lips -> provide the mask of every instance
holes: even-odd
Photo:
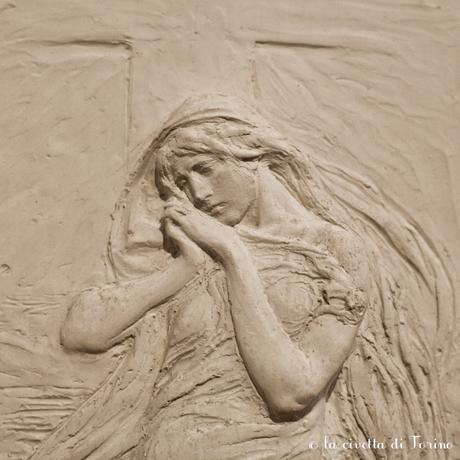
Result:
[[[225,205],[224,201],[219,203],[207,205],[203,207],[203,209],[205,212],[210,214],[213,215],[217,214],[221,212]]]

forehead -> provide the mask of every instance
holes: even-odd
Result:
[[[172,161],[172,167],[174,174],[184,174],[191,170],[195,166],[199,164],[208,164],[217,160],[216,155],[204,154],[193,154],[191,155],[186,155],[182,156],[174,155]]]

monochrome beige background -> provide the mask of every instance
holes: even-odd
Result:
[[[64,353],[59,346],[59,329],[72,297],[84,287],[103,283],[108,273],[105,255],[113,208],[140,153],[167,115],[188,96],[215,91],[238,96],[254,104],[271,123],[300,147],[367,176],[419,223],[443,257],[458,294],[460,285],[460,3],[456,0],[331,0],[241,1],[54,0],[0,1],[0,7],[0,337],[0,459],[22,459],[95,388],[107,372],[110,363],[103,357]],[[460,443],[459,350],[455,347],[443,383],[449,398],[450,439]]]

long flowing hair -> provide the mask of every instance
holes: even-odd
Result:
[[[439,384],[446,339],[450,327],[448,317],[453,307],[451,285],[441,261],[430,242],[410,219],[368,181],[335,166],[324,164],[292,145],[264,121],[253,113],[246,119],[233,112],[225,114],[217,113],[206,116],[205,112],[194,118],[190,116],[164,133],[159,147],[155,146],[155,180],[161,196],[166,197],[180,193],[174,182],[173,157],[202,154],[215,155],[220,158],[245,162],[262,162],[302,205],[324,220],[347,229],[363,240],[369,262],[371,277],[368,311],[358,333],[355,349],[340,373],[329,401],[326,422],[326,434],[365,444],[369,440],[384,441],[387,449],[355,449],[355,453],[362,458],[406,458],[407,450],[390,449],[390,440],[401,437],[407,444],[414,435],[426,440],[445,440],[443,403]],[[440,450],[430,452],[426,458],[437,458],[445,456]]]
[[[171,256],[163,250],[163,239],[158,218],[161,214],[162,199],[179,192],[173,181],[172,160],[174,155],[212,153],[231,161],[263,162],[300,203],[323,219],[353,232],[363,240],[371,272],[371,285],[368,308],[356,339],[356,346],[342,368],[326,405],[325,434],[362,443],[373,439],[383,441],[417,435],[426,440],[444,440],[444,410],[439,385],[449,354],[448,348],[454,321],[454,301],[452,285],[441,258],[428,238],[411,218],[368,180],[297,149],[272,128],[260,115],[241,101],[223,95],[205,95],[188,100],[174,112],[155,139],[145,148],[116,205],[108,246],[108,257],[115,281],[149,274],[167,265]],[[116,355],[118,365],[91,397],[48,438],[32,456],[33,460],[56,458],[64,460],[105,460],[115,458],[131,459],[143,435],[143,423],[167,345],[167,322],[165,312],[171,302],[188,301],[186,292],[148,314],[131,328],[131,338]],[[375,459],[403,459],[409,457],[407,449],[354,449],[350,458]],[[443,458],[442,450],[427,450],[425,458]],[[332,458],[338,458],[332,449]]]

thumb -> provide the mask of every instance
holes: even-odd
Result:
[[[169,238],[173,239],[176,243],[181,244],[185,244],[187,239],[189,239],[187,237],[181,228],[171,220],[167,219],[165,222],[165,229],[167,234]]]
[[[201,263],[205,261],[206,255],[204,251],[194,242],[188,237],[180,227],[172,222],[168,220],[167,229],[168,235],[178,247],[182,256],[190,261],[192,261],[195,263]]]

